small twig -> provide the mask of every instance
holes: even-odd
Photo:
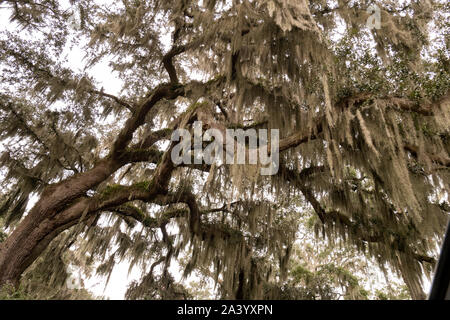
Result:
[[[113,99],[115,102],[125,107],[131,111],[132,112],[134,112],[135,108],[130,104],[114,95],[103,92],[103,90],[100,91],[96,90],[90,90],[89,92],[105,97]]]

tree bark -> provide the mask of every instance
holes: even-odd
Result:
[[[88,198],[84,197],[85,192],[103,181],[121,166],[117,161],[108,159],[100,162],[92,169],[69,178],[57,184],[48,186],[43,192],[39,200],[26,216],[0,246],[0,286],[9,283],[16,286],[19,282],[21,275],[57,235],[77,223],[88,205]]]
[[[79,222],[83,212],[82,210],[85,206],[85,201],[81,200],[68,210],[52,218],[45,217],[41,218],[29,215],[19,225],[14,231],[2,244],[0,248],[0,285],[9,284],[17,286],[22,274],[45,249],[51,241],[63,231],[69,228]]]

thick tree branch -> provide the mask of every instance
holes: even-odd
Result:
[[[154,107],[156,103],[163,99],[174,99],[180,96],[184,95],[184,86],[175,86],[171,84],[162,84],[155,88],[155,90],[151,93],[150,97],[146,100],[126,122],[124,127],[114,142],[113,147],[111,154],[113,156],[117,155],[124,150],[127,145],[131,140],[135,130],[144,123],[147,113]]]
[[[143,149],[150,147],[157,142],[164,139],[169,139],[171,135],[173,130],[169,128],[159,130],[149,133],[142,141],[142,142],[137,144],[136,147]]]
[[[149,216],[142,213],[138,208],[131,206],[125,204],[125,205],[118,206],[113,208],[109,209],[109,211],[114,212],[122,216],[129,217],[139,222],[143,225],[148,228],[160,228],[168,223],[171,219],[179,217],[187,216],[189,212],[187,209],[174,209],[163,212],[160,219],[153,218]]]
[[[171,84],[175,84],[179,83],[175,67],[173,63],[173,58],[177,55],[182,53],[186,50],[186,46],[173,46],[170,51],[165,54],[162,60],[164,66],[169,75],[170,79]]]

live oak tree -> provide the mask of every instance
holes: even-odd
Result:
[[[141,298],[154,288],[163,286],[167,298],[188,297],[168,272],[169,264],[189,251],[184,274],[200,269],[209,271],[224,298],[273,298],[286,275],[299,224],[299,217],[310,206],[317,235],[336,245],[343,245],[395,270],[403,279],[413,298],[425,298],[421,280],[433,271],[438,247],[447,221],[450,159],[449,54],[448,1],[377,1],[374,11],[380,10],[380,29],[366,22],[376,14],[367,10],[371,2],[308,0],[204,0],[122,0],[100,4],[90,1],[73,1],[65,8],[56,1],[2,1],[0,9],[10,15],[15,27],[3,32],[0,41],[1,80],[0,105],[1,174],[2,182],[0,215],[5,221],[0,246],[0,285],[19,285],[22,276],[37,270],[48,283],[61,284],[65,281],[64,265],[90,266],[101,260],[96,272],[108,275],[118,260],[129,259],[131,267],[137,265],[147,274],[129,290],[129,297]],[[173,164],[170,155],[175,143],[169,140],[174,129],[191,129],[195,120],[201,120],[204,128],[280,129],[280,168],[275,176],[259,176],[261,164]],[[101,86],[93,71],[100,61],[106,61],[123,85],[117,96],[108,91],[107,81]],[[72,48],[83,48],[84,62],[66,60],[64,55]]]

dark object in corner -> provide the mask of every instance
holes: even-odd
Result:
[[[439,259],[433,281],[429,297],[429,300],[450,300],[450,222],[449,222],[443,244],[441,249],[441,253]]]

